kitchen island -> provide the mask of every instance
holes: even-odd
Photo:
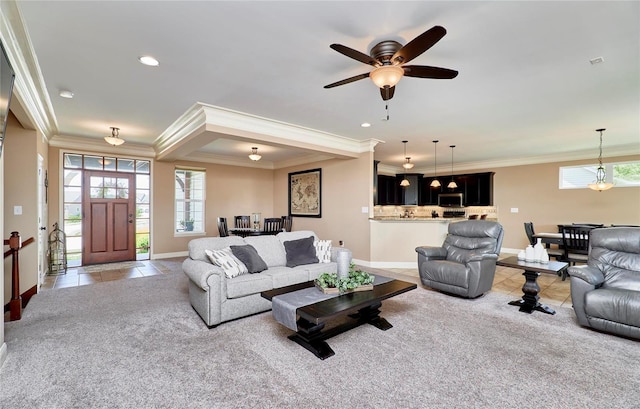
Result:
[[[377,217],[370,219],[370,249],[371,267],[384,268],[417,268],[417,254],[414,249],[419,246],[441,246],[447,234],[449,223],[465,220],[464,218],[432,218],[416,217],[412,218],[390,217]]]

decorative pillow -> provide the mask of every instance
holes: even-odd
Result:
[[[316,250],[316,255],[320,263],[329,263],[331,260],[331,240],[318,240],[314,242],[314,246]]]
[[[285,248],[287,261],[286,264],[287,267],[294,267],[300,265],[317,263],[319,262],[314,245],[314,236],[309,236],[311,237],[295,240],[286,241],[283,243]]]
[[[223,269],[227,277],[228,278],[232,278],[248,272],[247,267],[239,260],[234,256],[230,248],[228,247],[219,250],[205,250],[205,252],[213,264],[218,266]]]
[[[231,245],[230,248],[234,256],[240,260],[247,267],[249,274],[258,273],[268,269],[267,265],[257,252],[257,250],[251,245]]]

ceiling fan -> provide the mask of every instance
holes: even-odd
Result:
[[[330,48],[346,56],[361,62],[375,67],[371,72],[358,75],[324,86],[324,88],[331,88],[360,80],[369,77],[380,89],[382,98],[385,102],[393,97],[395,90],[395,86],[403,76],[420,78],[453,79],[458,75],[458,71],[438,67],[415,65],[404,65],[412,60],[436,44],[446,33],[446,29],[440,26],[434,26],[409,42],[404,46],[396,41],[390,40],[380,42],[373,47],[368,55],[340,44],[331,44]]]

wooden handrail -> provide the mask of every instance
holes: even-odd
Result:
[[[12,321],[21,319],[22,306],[22,302],[19,290],[19,250],[35,241],[33,237],[27,239],[23,244],[18,231],[13,231],[9,239],[4,240],[4,244],[10,246],[10,250],[5,253],[5,258],[12,254],[12,296],[9,303],[10,319]]]
[[[30,238],[24,241],[21,245],[19,249],[21,249],[34,242],[36,240],[32,237],[30,237]],[[4,258],[6,258],[12,254],[13,254],[14,249],[8,249],[4,254]],[[9,240],[4,240],[4,245],[9,245]]]

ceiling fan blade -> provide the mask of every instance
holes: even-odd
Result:
[[[324,88],[332,88],[338,86],[343,85],[363,79],[369,77],[369,73],[364,73],[366,74],[362,74],[351,77],[337,82],[326,85]]]
[[[383,101],[386,101],[392,99],[395,91],[395,86],[391,87],[388,87],[380,88],[380,90]]]
[[[408,77],[428,78],[441,79],[453,79],[458,75],[458,71],[439,67],[412,65],[407,66],[403,66],[404,71],[404,75]]]
[[[331,44],[330,47],[336,51],[346,56],[369,65],[376,66],[381,65],[378,61],[372,58],[372,57],[361,52],[345,46],[340,44]]]
[[[446,33],[446,29],[440,26],[434,26],[417,37],[412,40],[394,54],[392,58],[392,62],[403,64],[408,62],[415,58],[436,44]]]

